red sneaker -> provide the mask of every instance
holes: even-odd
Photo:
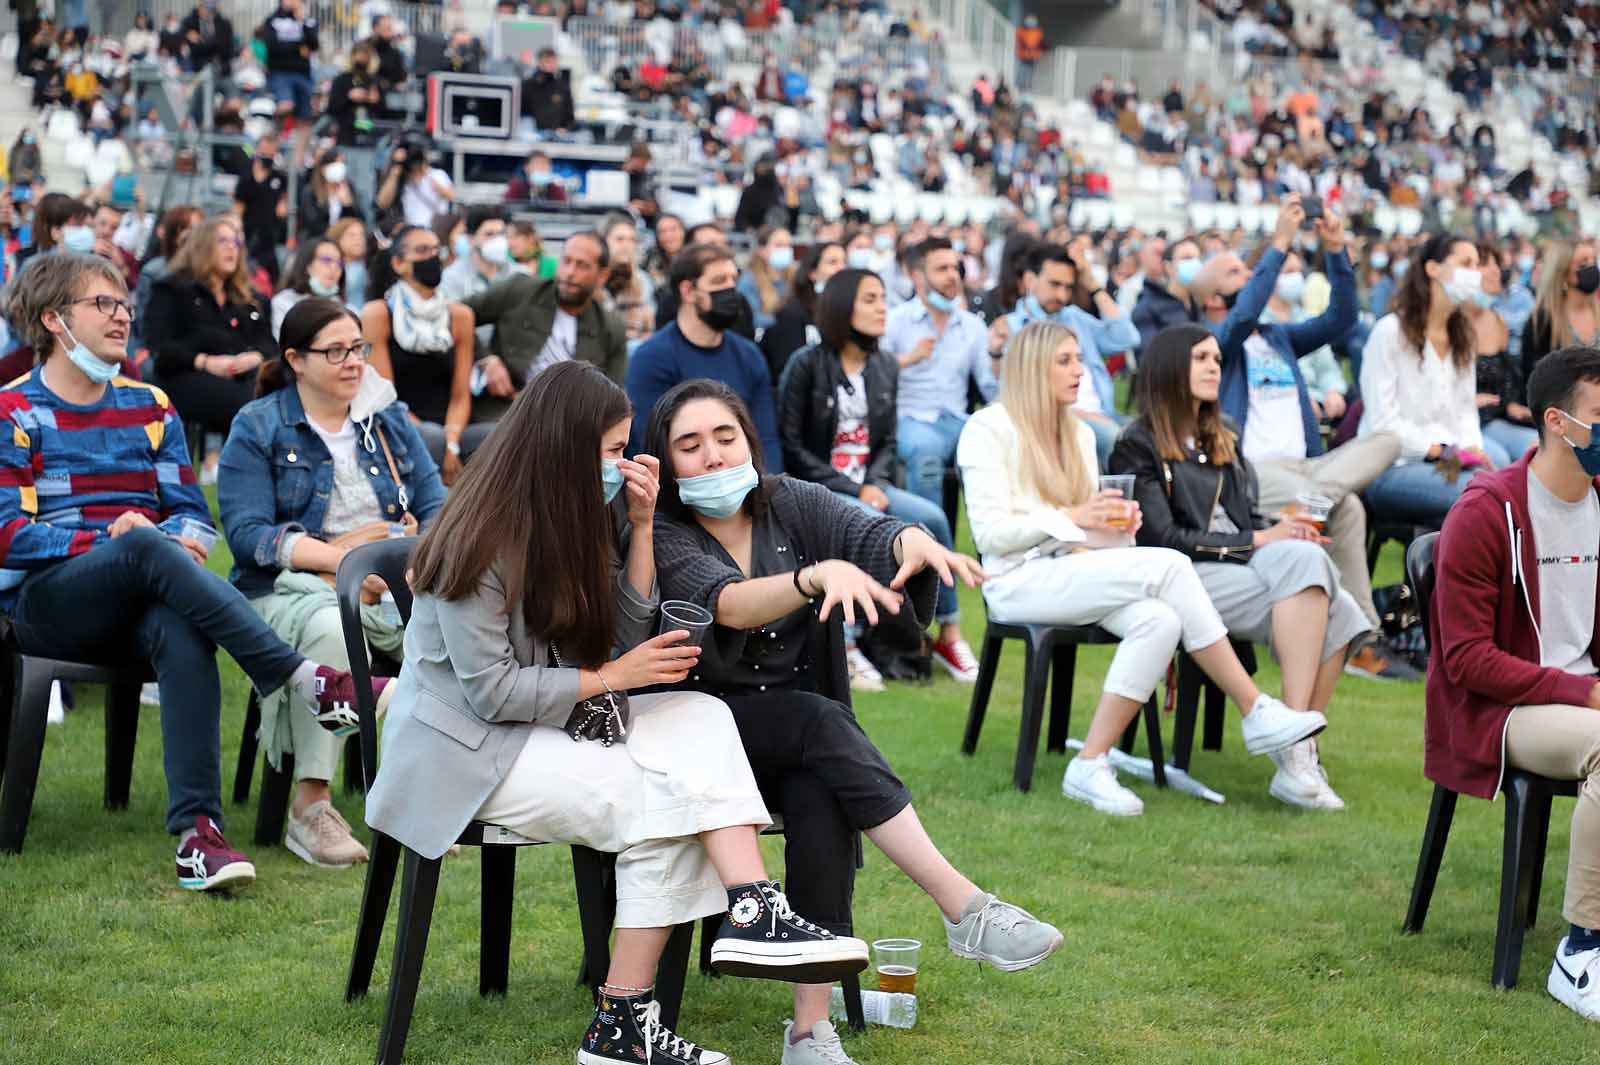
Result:
[[[956,679],[965,683],[976,683],[979,671],[979,664],[967,642],[963,638],[948,642],[935,642],[933,646],[933,660],[941,665]]]
[[[350,673],[327,666],[319,666],[315,672],[316,703],[311,709],[320,724],[337,736],[348,736],[359,729],[359,716],[357,711],[355,681]],[[376,710],[376,719],[382,719],[394,694],[393,682],[390,678],[372,677],[371,681]]]
[[[255,878],[255,867],[245,856],[231,848],[214,822],[209,817],[201,816],[196,819],[194,834],[178,848],[176,856],[176,872],[180,888],[196,891],[229,890],[251,884]]]

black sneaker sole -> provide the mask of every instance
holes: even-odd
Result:
[[[831,983],[864,971],[870,963],[860,940],[853,941],[857,946],[840,941],[836,950],[819,950],[817,946],[770,946],[736,940],[719,941],[712,946],[711,966],[715,971],[727,975],[809,984]]]

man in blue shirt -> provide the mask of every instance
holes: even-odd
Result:
[[[897,453],[907,472],[907,490],[935,503],[941,503],[944,470],[952,461],[967,416],[969,383],[975,383],[985,400],[992,401],[999,390],[993,362],[1004,346],[1003,325],[987,330],[980,318],[962,306],[959,257],[948,240],[934,237],[911,248],[905,261],[918,297],[891,309],[881,348],[897,358],[900,368],[898,396]]]
[[[768,473],[781,473],[783,456],[777,429],[774,390],[765,358],[753,341],[730,331],[746,303],[735,287],[739,271],[728,248],[709,244],[693,244],[682,250],[672,262],[668,282],[680,301],[675,320],[644,341],[630,357],[624,384],[636,411],[628,452],[633,455],[642,449],[649,417],[657,400],[680,381],[707,378],[727,383],[745,402],[757,427]]]
[[[1041,244],[1031,254],[1022,278],[1025,295],[1006,318],[1010,336],[1015,336],[1032,321],[1049,320],[1067,326],[1075,333],[1091,388],[1081,388],[1073,412],[1094,430],[1098,460],[1103,469],[1123,421],[1116,413],[1113,382],[1104,355],[1136,348],[1140,342],[1139,332],[1103,287],[1090,294],[1099,318],[1069,303],[1080,274],[1080,265],[1074,262],[1067,248],[1058,244]]]

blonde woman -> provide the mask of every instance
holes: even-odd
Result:
[[[1066,325],[1040,321],[1021,330],[1008,349],[999,401],[969,418],[956,448],[971,529],[989,579],[983,586],[989,615],[1009,622],[1101,626],[1121,638],[1081,751],[1066,768],[1062,793],[1103,813],[1131,816],[1143,813],[1142,801],[1118,782],[1107,754],[1159,683],[1179,642],[1242,710],[1245,745],[1252,754],[1277,753],[1325,729],[1323,714],[1292,709],[1257,688],[1232,651],[1226,629],[1187,556],[1170,549],[1133,546],[1142,520],[1137,502],[1098,488],[1093,432],[1070,411],[1085,373],[1077,337]]]
[[[755,247],[749,260],[748,269],[741,274],[737,288],[751,306],[757,329],[767,329],[775,323],[777,313],[789,297],[795,260],[792,234],[781,226],[765,225],[757,230]]]
[[[1600,339],[1600,275],[1595,245],[1587,242],[1570,243],[1550,242],[1539,260],[1535,307],[1524,329],[1522,341],[1522,380],[1526,381],[1539,360],[1552,351],[1574,346],[1594,346]]]

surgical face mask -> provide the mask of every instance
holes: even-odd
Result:
[[[874,248],[880,252],[891,252],[894,248],[894,237],[889,234],[883,234],[881,233],[874,236],[873,240]]]
[[[1524,275],[1529,274],[1535,265],[1536,261],[1536,257],[1530,253],[1525,253],[1519,256],[1518,265]]]
[[[325,181],[330,184],[338,184],[344,181],[347,175],[347,166],[342,162],[336,162],[326,165],[322,170],[322,174]]]
[[[702,515],[713,518],[728,518],[739,510],[748,495],[759,483],[759,477],[750,461],[742,465],[679,480],[677,484],[680,498],[684,505]]]
[[[77,341],[63,320],[62,324],[68,338],[74,345],[66,351],[68,358],[76,367],[97,384],[107,384],[120,372],[120,364],[107,362],[97,356],[84,345]]]
[[[1591,437],[1589,444],[1581,447],[1575,444],[1563,433],[1562,439],[1572,447],[1577,458],[1584,471],[1591,477],[1600,476],[1600,438],[1595,433],[1593,424],[1583,422],[1564,411],[1558,411],[1562,416],[1577,425],[1582,426],[1590,431]]]
[[[314,276],[308,276],[308,287],[314,296],[323,297],[336,297],[339,293],[339,285],[336,283],[329,285]]]
[[[398,397],[394,384],[369,363],[364,365],[362,378],[356,395],[352,400],[350,410],[351,420],[357,422],[364,422],[396,401]]]
[[[465,234],[459,234],[453,238],[452,245],[452,251],[455,258],[459,259],[467,257],[470,253],[472,249],[471,239]]]
[[[966,250],[966,244],[964,240],[958,240],[960,239],[952,241],[952,248],[959,254],[964,254]]]
[[[484,240],[479,247],[480,258],[489,263],[501,264],[509,261],[509,239],[504,235],[497,235]]]
[[[784,272],[794,265],[794,254],[792,246],[781,246],[770,249],[767,258],[769,266],[775,271]]]
[[[1446,298],[1456,305],[1464,304],[1472,301],[1476,293],[1482,290],[1482,280],[1480,271],[1458,267],[1453,270],[1449,278],[1441,282]]]
[[[710,295],[712,305],[706,310],[696,310],[700,318],[711,329],[721,331],[729,329],[739,320],[744,298],[735,288],[731,287],[713,291]]]
[[[1306,283],[1304,273],[1280,273],[1276,282],[1276,295],[1292,306],[1299,306],[1303,297]]]
[[[1497,297],[1480,289],[1472,294],[1471,298],[1471,302],[1482,308],[1492,308]]]
[[[1193,285],[1201,270],[1203,264],[1199,258],[1189,258],[1178,261],[1174,264],[1174,274],[1179,285],[1187,288]]]
[[[926,303],[934,310],[948,314],[955,310],[959,305],[958,299],[953,299],[945,296],[930,287],[926,296]]]
[[[602,460],[601,467],[601,483],[605,502],[610,505],[624,484],[624,477],[616,460]]]
[[[1600,266],[1591,264],[1579,269],[1576,276],[1576,287],[1581,293],[1592,294],[1600,289]]]
[[[1369,260],[1372,267],[1380,271],[1387,268],[1390,260],[1389,255],[1385,252],[1372,253]]]
[[[62,238],[62,245],[67,251],[82,254],[88,254],[93,252],[95,244],[95,237],[93,228],[89,226],[70,226],[63,227]]]
[[[1404,276],[1409,267],[1409,260],[1402,258],[1394,263],[1393,271],[1397,279]]]
[[[874,259],[874,255],[872,249],[856,248],[847,250],[847,262],[849,267],[855,269],[870,269]]]

